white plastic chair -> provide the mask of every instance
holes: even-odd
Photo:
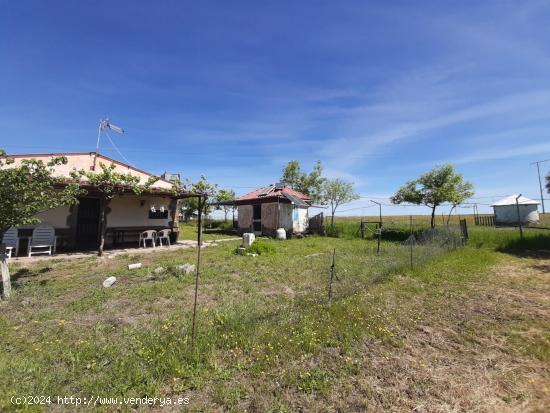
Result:
[[[171,245],[170,240],[171,229],[163,229],[163,230],[157,231],[157,241],[158,239],[160,245],[163,246],[162,239],[166,240],[167,245],[170,246]]]
[[[6,245],[6,252],[9,260],[10,259],[13,251],[15,248],[15,256],[18,256],[19,248],[19,242],[18,231],[16,227],[12,226],[5,233],[1,242]]]
[[[40,225],[33,229],[32,237],[29,239],[28,250],[28,257],[31,257],[34,252],[34,254],[41,253],[46,253],[49,255],[56,252],[56,246],[57,238],[55,235],[55,231],[53,227],[48,225]],[[37,249],[39,251],[32,251]]]
[[[157,232],[154,230],[146,230],[141,233],[139,239],[139,247],[143,246],[145,249],[147,245],[146,243],[148,240],[151,241],[153,248],[155,248]]]

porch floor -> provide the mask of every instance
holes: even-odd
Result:
[[[110,258],[119,255],[133,253],[145,254],[156,253],[166,251],[171,251],[180,249],[197,248],[197,241],[189,240],[180,240],[170,246],[160,246],[143,248],[141,247],[132,247],[116,248],[104,250],[102,258]],[[97,256],[97,251],[91,250],[89,251],[81,251],[59,252],[50,256],[46,254],[34,255],[32,257],[24,256],[12,257],[8,262],[16,263],[21,262],[36,261],[56,259],[74,259]],[[239,240],[239,238],[229,238],[225,239],[220,239],[213,241],[203,241],[202,248],[215,246],[220,242],[225,242]]]

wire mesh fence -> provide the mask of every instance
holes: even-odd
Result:
[[[366,243],[362,255],[345,248],[341,249],[335,248],[330,255],[330,263],[326,263],[328,276],[327,287],[329,302],[335,300],[346,297],[362,289],[368,288],[370,284],[380,282],[389,275],[412,269],[431,261],[442,255],[465,245],[467,238],[467,224],[463,220],[461,224],[448,225],[433,228],[415,229],[404,232],[402,228],[397,242],[383,242],[380,246],[376,243]],[[376,236],[387,234],[382,226],[382,231],[372,233]]]

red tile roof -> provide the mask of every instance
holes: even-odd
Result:
[[[285,193],[298,198],[305,201],[310,201],[311,199],[309,196],[299,192],[285,185],[281,188],[271,185],[266,187],[260,188],[254,191],[244,195],[238,198],[237,201],[238,202],[253,200],[269,199],[273,198],[284,197]],[[265,195],[260,196],[260,194],[264,193],[269,192]],[[269,191],[272,186],[273,190]]]

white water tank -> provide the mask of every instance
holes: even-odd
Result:
[[[512,195],[493,204],[496,226],[504,225],[518,225],[518,214],[521,225],[536,225],[539,221],[538,206],[538,202],[523,196]]]
[[[286,230],[283,228],[278,228],[275,235],[277,240],[286,240]]]
[[[244,247],[248,247],[252,245],[255,240],[255,234],[253,233],[244,233],[243,236],[243,245]]]

